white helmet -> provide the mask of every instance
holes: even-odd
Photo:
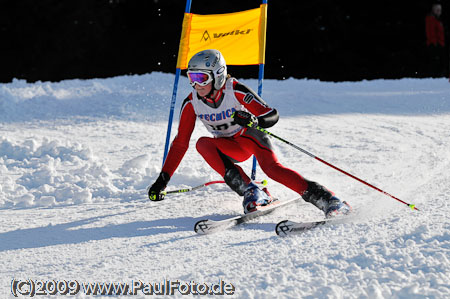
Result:
[[[194,55],[190,60],[188,64],[188,72],[202,71],[208,73],[212,76],[214,89],[218,90],[224,86],[227,76],[227,68],[225,60],[222,54],[217,50],[213,49],[209,49],[200,52]]]

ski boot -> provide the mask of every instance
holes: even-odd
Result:
[[[321,185],[315,182],[307,181],[308,185],[307,190],[303,193],[302,198],[306,201],[311,203],[321,210],[325,213],[325,217],[328,218],[338,215],[345,215],[350,213],[351,209],[350,205],[346,202],[342,202],[339,198],[335,197],[334,194]]]
[[[264,206],[273,202],[273,199],[269,192],[267,188],[259,189],[258,186],[251,182],[248,184],[244,181],[240,173],[237,168],[231,168],[226,171],[224,178],[227,185],[234,191],[241,196],[245,196],[244,197],[243,205],[245,214],[256,210],[258,206]]]
[[[250,183],[249,183],[244,193],[244,198],[243,203],[244,213],[246,214],[257,210],[257,207],[261,206],[265,206],[273,202],[273,199],[268,192],[269,191],[259,189],[258,186],[252,182]]]
[[[329,205],[327,211],[325,214],[326,218],[329,218],[334,217],[338,215],[346,215],[350,213],[351,211],[351,207],[346,201],[342,201],[338,198],[334,196],[330,199]]]

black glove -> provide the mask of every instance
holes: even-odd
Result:
[[[248,112],[244,111],[236,111],[232,116],[234,120],[234,123],[238,124],[244,127],[249,127],[253,128],[257,126],[258,124],[258,120],[256,116]]]
[[[161,172],[159,176],[155,182],[150,188],[148,193],[150,201],[160,201],[164,199],[165,195],[161,193],[166,187],[170,179],[170,175],[165,172]]]

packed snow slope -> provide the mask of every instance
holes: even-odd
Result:
[[[146,75],[103,79],[29,83],[19,80],[0,86],[0,298],[13,298],[11,287],[13,281],[137,282],[158,283],[168,280],[186,285],[228,283],[235,287],[232,298],[450,298],[450,212],[448,203],[450,190],[450,85],[446,79],[412,79],[333,83],[310,80],[265,80],[263,96],[270,105],[277,108],[281,116],[279,123],[269,130],[319,157],[416,206],[420,211],[413,211],[405,205],[346,176],[275,139],[273,143],[281,163],[326,186],[352,205],[356,218],[345,223],[326,226],[293,237],[281,238],[274,234],[275,223],[285,219],[298,221],[324,218],[317,209],[305,202],[237,227],[207,236],[197,236],[193,231],[194,222],[204,218],[219,219],[242,213],[241,199],[223,184],[218,184],[190,193],[167,196],[163,202],[149,202],[145,188],[154,182],[160,172],[174,78],[172,74],[153,73]],[[198,185],[220,178],[202,159],[195,149],[196,139],[209,133],[198,121],[188,152],[166,190]],[[282,200],[295,196],[294,192],[271,180],[258,168],[257,179],[268,179],[271,193]],[[182,76],[179,86],[172,137],[176,134],[180,103],[190,90],[186,78]],[[241,80],[256,90],[257,80]],[[77,298],[85,296],[82,289],[75,295],[60,296]],[[252,161],[246,161],[242,167],[250,171]],[[187,298],[176,291],[172,297]],[[141,291],[132,298],[145,298]]]

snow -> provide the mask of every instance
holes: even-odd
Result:
[[[275,139],[273,143],[280,161],[308,178],[322,183],[351,204],[357,217],[349,222],[321,227],[290,238],[280,238],[274,234],[275,224],[282,220],[316,220],[322,217],[318,210],[304,202],[241,226],[209,236],[197,236],[193,231],[194,222],[205,218],[222,219],[242,212],[241,200],[223,184],[216,184],[191,193],[167,196],[163,202],[150,202],[146,197],[146,189],[158,176],[161,166],[174,78],[172,74],[153,73],[145,75],[102,79],[28,83],[22,80],[0,85],[0,275],[1,298],[12,298],[11,280],[99,282],[135,282],[160,283],[166,280],[202,284],[228,283],[235,287],[233,298],[450,298],[450,228],[448,198],[450,191],[450,85],[446,79],[410,79],[331,83],[314,80],[264,80],[264,99],[282,114],[279,123],[269,131],[417,207],[421,211],[413,211],[401,203],[346,176]],[[194,132],[190,148],[166,190],[199,185],[208,181],[221,179],[202,159],[195,149],[195,141],[207,132],[199,122]],[[258,179],[268,179],[270,192],[284,200],[296,195],[292,191],[266,177],[258,167]],[[180,80],[172,138],[176,134],[179,106],[191,88],[183,76]],[[241,80],[256,90],[257,80]],[[80,290],[77,295],[62,297],[89,298]],[[243,163],[244,169],[251,170],[251,160]],[[134,298],[149,297],[138,291]],[[195,297],[175,293],[172,297]]]

